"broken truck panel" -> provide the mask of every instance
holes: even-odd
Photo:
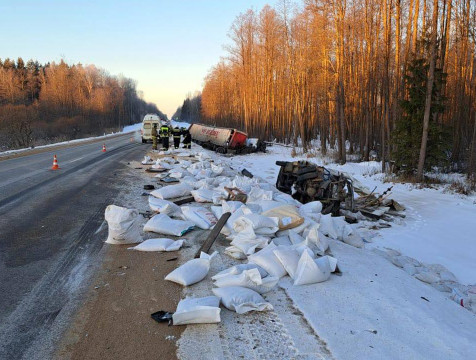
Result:
[[[341,207],[341,203],[345,203],[345,208],[351,211],[354,211],[354,194],[352,181],[343,175],[334,173],[324,167],[313,164],[307,161],[297,161],[293,162],[277,161],[276,164],[281,167],[276,183],[276,187],[281,191],[289,194],[302,203],[306,203],[312,201],[321,201],[323,204],[322,214],[332,213],[334,215],[338,215]]]

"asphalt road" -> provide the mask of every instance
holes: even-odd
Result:
[[[63,324],[67,323],[83,282],[92,266],[90,262],[103,246],[105,227],[103,223],[105,207],[114,201],[124,177],[127,162],[141,157],[148,146],[130,141],[131,134],[122,136],[91,143],[53,150],[0,161],[0,359],[43,359],[51,353]],[[58,158],[60,170],[51,170],[54,153]],[[106,152],[100,152],[104,141],[107,148]]]

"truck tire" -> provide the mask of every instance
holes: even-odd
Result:
[[[143,137],[142,139],[142,143],[146,143],[147,141],[147,139],[146,141]]]
[[[217,153],[224,154],[227,152],[226,148],[222,147],[218,147],[215,149]]]

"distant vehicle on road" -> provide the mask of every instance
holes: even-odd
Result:
[[[258,140],[256,145],[250,145],[247,133],[238,130],[233,128],[225,128],[202,125],[203,124],[192,124],[189,131],[194,142],[206,148],[208,148],[222,154],[228,153],[237,154],[244,154],[259,151],[265,152],[266,146],[264,142]]]
[[[149,141],[152,141],[151,131],[155,123],[157,126],[158,130],[162,124],[161,120],[157,114],[146,114],[143,119],[142,124],[141,133],[142,139],[142,143],[145,143]]]

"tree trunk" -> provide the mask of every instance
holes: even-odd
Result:
[[[438,20],[438,0],[434,0],[433,5],[432,34],[431,39],[430,60],[430,64],[428,76],[426,95],[422,137],[419,159],[417,171],[417,179],[422,182],[423,179],[423,173],[426,155],[429,123],[431,112],[432,94],[434,82],[434,76],[436,63]]]

